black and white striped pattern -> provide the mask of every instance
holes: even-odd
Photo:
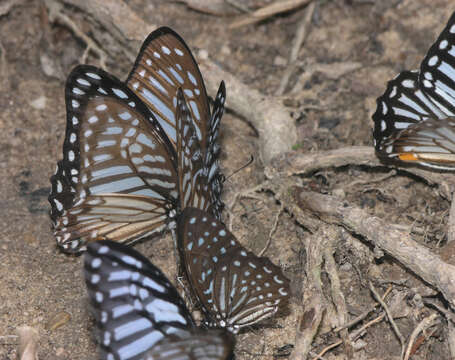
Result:
[[[84,259],[84,274],[90,300],[96,321],[101,359],[106,360],[169,360],[192,359],[219,360],[228,358],[233,351],[234,340],[231,335],[221,330],[208,331],[195,327],[194,322],[182,299],[163,273],[138,252],[121,244],[108,241],[97,241],[89,244]]]
[[[289,281],[282,273],[280,268],[273,264],[266,258],[257,256],[243,248],[225,226],[214,217],[207,213],[195,208],[186,208],[178,218],[178,247],[186,276],[194,293],[202,307],[208,326],[226,328],[236,334],[241,327],[248,326],[273,315],[278,309],[278,305],[289,297]]]
[[[388,83],[386,92],[377,99],[377,108],[373,116],[374,124],[374,144],[378,155],[382,158],[405,163],[416,164],[434,169],[445,170],[455,170],[455,133],[454,129],[455,103],[455,12],[449,20],[445,28],[436,41],[431,47],[421,64],[419,71],[404,71]]]
[[[98,239],[110,239],[122,242],[134,240],[164,229],[171,221],[178,204],[178,181],[176,165],[177,157],[173,147],[158,123],[143,102],[127,87],[117,79],[101,70],[90,66],[80,66],[75,68],[68,78],[66,86],[67,126],[63,150],[64,159],[58,163],[56,174],[51,178],[52,190],[49,199],[52,208],[51,213],[57,242],[65,251],[74,252],[82,250],[86,242]]]
[[[175,95],[178,89],[182,89],[194,128],[194,132],[200,145],[200,149],[203,160],[203,171],[208,177],[207,185],[210,193],[210,210],[219,219],[224,205],[221,201],[220,197],[224,178],[220,171],[218,159],[220,149],[218,141],[219,124],[224,111],[224,105],[226,94],[224,83],[221,83],[215,99],[212,116],[211,116],[204,82],[198,66],[190,50],[181,37],[172,30],[166,27],[162,27],[149,35],[143,44],[133,68],[127,79],[127,84],[143,101],[151,111],[166,133],[172,144],[176,147],[178,134],[176,116],[176,104]]]

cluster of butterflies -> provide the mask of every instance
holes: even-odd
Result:
[[[234,335],[241,329],[273,315],[289,296],[289,282],[277,265],[246,250],[226,228],[221,219],[223,204],[220,198],[224,179],[218,163],[220,148],[218,143],[219,125],[224,110],[225,86],[221,83],[211,112],[203,80],[197,64],[183,39],[171,29],[164,27],[152,32],[144,42],[132,71],[125,83],[96,67],[79,65],[69,75],[66,85],[67,124],[63,150],[63,160],[58,162],[55,174],[51,177],[52,189],[49,197],[54,233],[58,244],[64,252],[77,253],[84,251],[84,274],[98,329],[101,358],[122,360],[157,359],[226,359],[233,355]],[[197,326],[183,300],[163,273],[141,254],[125,245],[167,229],[172,230],[181,268],[191,293],[203,315],[201,326]]]
[[[219,167],[219,124],[224,111],[225,85],[221,83],[211,112],[203,80],[197,64],[185,42],[171,29],[163,27],[150,34],[143,45],[132,71],[125,83],[96,67],[78,65],[69,76],[66,85],[67,125],[63,151],[64,155],[51,179],[51,216],[58,245],[66,252],[77,253],[85,250],[85,277],[99,332],[102,359],[224,359],[232,356],[234,341],[232,334],[275,313],[279,305],[289,297],[289,282],[278,267],[265,258],[258,257],[241,246],[220,220],[223,207],[221,195],[224,178]],[[388,83],[387,90],[377,101],[378,106],[374,115],[374,146],[380,158],[404,164],[416,164],[438,170],[455,170],[455,12],[443,31],[426,55],[418,71],[404,71]],[[173,231],[182,268],[194,297],[201,308],[204,318],[201,328],[197,326],[183,300],[163,273],[138,252],[124,244],[161,232],[167,228]]]

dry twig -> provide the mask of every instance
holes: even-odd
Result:
[[[411,335],[409,341],[406,351],[404,355],[403,360],[408,360],[411,355],[411,349],[412,349],[418,334],[421,332],[423,332],[427,329],[439,323],[438,315],[437,313],[433,313],[427,317],[422,320],[414,330]]]
[[[348,318],[345,298],[341,290],[341,284],[336,266],[335,259],[333,258],[334,246],[334,241],[333,239],[324,250],[324,254],[325,268],[328,275],[329,275],[331,288],[331,297],[336,309],[338,317],[338,325],[346,323]],[[340,335],[344,344],[346,356],[349,359],[353,357],[353,347],[349,337],[348,330],[346,329],[340,329]],[[339,237],[336,231],[332,231],[333,237]]]
[[[365,146],[352,146],[333,150],[315,152],[307,154],[293,153],[278,157],[272,162],[271,166],[266,167],[265,174],[269,179],[278,178],[283,176],[304,175],[310,174],[321,169],[333,167],[340,167],[348,165],[360,165],[372,167],[386,167],[377,158],[373,147]],[[438,173],[414,167],[404,168],[398,168],[386,165],[402,173],[407,173],[420,178],[426,182],[429,186],[438,186],[438,191],[441,196],[446,199],[451,199],[452,193],[454,187],[453,174]]]
[[[448,224],[447,237],[447,242],[450,243],[454,241],[455,239],[455,190],[452,194],[452,199],[451,206],[449,214]]]
[[[305,286],[305,293],[302,302],[304,311],[299,320],[296,333],[296,338],[294,348],[289,360],[305,360],[310,352],[311,346],[319,328],[326,308],[326,301],[322,289],[321,273],[323,260],[323,252],[329,238],[327,236],[328,226],[321,226],[318,232],[310,237],[306,244],[307,262],[306,267],[306,271],[308,278],[307,284]]]
[[[387,318],[400,342],[402,350],[401,356],[402,358],[405,350],[405,342],[404,338],[394,320],[391,312],[389,308],[385,302],[383,301],[381,297],[377,292],[371,281],[370,280],[369,285],[370,291],[373,293],[374,297],[380,304],[386,313],[387,314]]]
[[[282,1],[277,1],[273,3],[255,11],[247,16],[241,18],[233,22],[233,23],[228,27],[232,29],[251,24],[261,21],[265,19],[273,16],[277,14],[289,11],[305,5],[312,0],[284,0]]]
[[[89,51],[93,51],[99,58],[101,69],[102,67],[105,71],[107,67],[106,62],[108,57],[105,51],[100,48],[90,37],[86,35],[70,17],[63,13],[61,4],[53,0],[45,0],[45,2],[49,11],[49,18],[51,22],[57,22],[63,25],[68,27],[75,35],[85,43],[87,47],[81,59],[83,63],[86,58]]]
[[[324,222],[341,225],[351,232],[361,235],[375,246],[386,252],[435,288],[439,290],[452,307],[455,308],[455,266],[446,263],[428,249],[415,242],[408,233],[390,227],[385,221],[370,215],[362,209],[350,205],[331,196],[310,192],[294,187],[293,195],[298,206],[320,217]],[[306,219],[299,219],[300,222]]]
[[[314,0],[308,6],[305,11],[305,15],[297,26],[296,34],[292,45],[287,67],[282,77],[279,87],[276,92],[276,95],[279,96],[283,94],[291,76],[294,72],[296,67],[296,62],[302,45],[307,36],[309,30],[309,26],[311,22],[313,15],[316,3]]]

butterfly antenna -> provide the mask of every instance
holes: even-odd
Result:
[[[254,160],[254,156],[252,155],[250,155],[250,159],[243,165],[228,176],[226,178],[224,175],[222,181],[223,183],[236,174],[247,167],[252,164]]]

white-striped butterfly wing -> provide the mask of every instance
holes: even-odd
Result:
[[[84,275],[97,326],[101,359],[106,360],[122,360],[167,359],[171,360],[184,359],[224,359],[231,354],[233,346],[233,338],[226,333],[219,331],[206,331],[195,327],[193,320],[183,301],[175,289],[162,272],[143,256],[131,248],[109,241],[98,241],[88,244],[84,260]]]
[[[435,42],[430,48],[427,54],[421,64],[419,78],[420,86],[438,107],[441,111],[444,117],[451,116],[455,116],[455,13],[453,13],[446,26]]]
[[[224,205],[220,198],[224,178],[220,171],[218,160],[220,147],[218,143],[219,124],[224,111],[224,104],[226,96],[224,82],[221,83],[215,101],[212,115],[211,115],[206,91],[203,79],[198,66],[190,50],[181,37],[172,30],[166,27],[161,27],[149,35],[142,46],[133,69],[127,78],[127,84],[146,104],[159,122],[173,144],[177,148],[178,133],[176,116],[177,106],[176,94],[178,89],[182,89],[187,105],[191,120],[194,126],[194,132],[199,142],[201,155],[203,159],[204,172],[208,178],[207,182],[210,193],[211,210],[219,219]]]
[[[145,355],[144,360],[211,360],[232,359],[231,355],[234,344],[234,339],[232,335],[227,332],[220,329],[212,329],[208,330],[193,329],[191,332],[187,331],[177,331],[173,336],[169,336],[158,344]]]
[[[127,78],[127,85],[134,90],[154,114],[171,141],[175,145],[177,140],[175,114],[176,102],[176,96],[178,88],[182,88],[189,105],[189,109],[195,126],[197,136],[203,149],[207,147],[208,125],[210,118],[210,112],[206,90],[199,68],[190,50],[181,37],[168,27],[161,27],[149,35],[142,46],[133,69]]]
[[[173,209],[177,206],[178,188],[175,151],[153,116],[139,98],[119,80],[96,68],[89,66],[78,66],[69,76],[66,87],[67,117],[67,129],[63,148],[64,158],[58,165],[56,174],[51,178],[52,190],[49,199],[52,208],[51,213],[58,245],[67,251],[73,252],[81,250],[87,241],[99,239],[110,239],[122,242],[131,241],[164,229],[168,224]]]
[[[445,130],[450,122],[441,120],[455,115],[455,13],[437,40],[430,49],[421,64],[420,71],[404,71],[387,84],[387,91],[377,99],[377,108],[373,116],[374,124],[374,142],[377,153],[381,158],[405,163],[416,164],[434,169],[447,170],[455,169],[453,145],[453,136]],[[440,135],[446,140],[445,145],[441,146]],[[431,140],[431,133],[435,135],[434,141]]]
[[[178,245],[183,267],[192,290],[199,301],[206,317],[206,321],[209,326],[226,328],[235,333],[241,328],[255,323],[274,314],[278,309],[278,305],[289,297],[289,281],[282,273],[280,268],[273,264],[265,257],[258,257],[241,246],[232,234],[228,231],[224,225],[211,215],[196,208],[186,208],[178,219]]]

